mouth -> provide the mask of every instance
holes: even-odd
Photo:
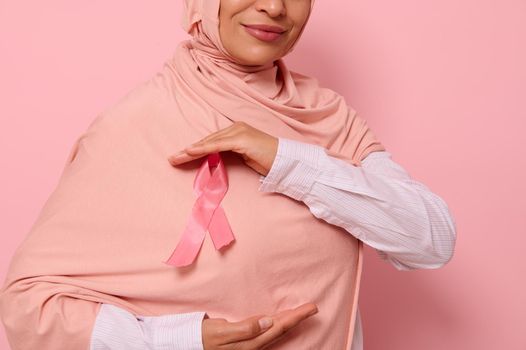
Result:
[[[274,41],[282,37],[286,30],[280,27],[276,26],[267,25],[261,24],[252,24],[248,25],[242,24],[246,31],[254,37],[258,39],[263,41],[270,42]]]
[[[280,34],[286,31],[284,28],[277,26],[268,25],[262,24],[243,24],[244,26],[260,30],[270,32],[278,33]]]

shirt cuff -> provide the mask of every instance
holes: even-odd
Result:
[[[147,330],[151,331],[150,338],[154,345],[154,349],[159,350],[186,349],[184,350],[203,350],[202,337],[202,322],[206,312],[193,312],[189,313],[184,313],[156,316],[138,317],[139,320],[143,320]]]
[[[266,192],[278,192],[284,194],[297,200],[303,200],[304,197],[310,190],[320,172],[319,166],[323,156],[326,155],[325,150],[322,146],[297,141],[279,137],[277,154],[269,172],[266,176],[260,176],[260,182],[259,191]]]
[[[202,321],[207,312],[200,312],[180,313],[157,316],[139,316],[115,305],[102,303],[99,310],[92,333],[92,337],[90,345],[90,350],[115,349],[142,349],[169,350],[176,349],[203,350],[202,339]]]

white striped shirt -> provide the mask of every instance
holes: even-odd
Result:
[[[381,259],[390,262],[397,270],[434,269],[442,267],[452,258],[456,240],[456,226],[455,221],[445,201],[423,184],[414,180],[402,166],[393,161],[388,151],[371,152],[362,162],[362,166],[358,167],[328,155],[323,147],[279,137],[278,151],[268,175],[260,177],[260,191],[281,193],[305,203],[314,216],[345,229],[357,238],[375,249]],[[201,327],[205,311],[157,316],[137,316],[113,305],[102,304],[93,329],[90,350],[165,349],[203,350]],[[351,350],[363,350],[363,338],[360,314],[358,310]]]

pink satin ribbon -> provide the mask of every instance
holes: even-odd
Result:
[[[223,209],[220,204],[228,189],[228,180],[225,167],[219,153],[212,153],[207,156],[198,171],[194,180],[194,192],[198,197],[193,206],[191,215],[181,238],[169,259],[165,263],[169,265],[180,267],[192,264],[199,252],[205,237],[206,231],[209,232],[216,250],[218,250],[231,242],[235,239]]]

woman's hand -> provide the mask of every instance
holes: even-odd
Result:
[[[240,154],[247,165],[259,173],[266,176],[270,170],[276,156],[278,145],[278,138],[261,131],[244,122],[236,122],[228,127],[211,134],[174,155],[168,158],[172,165],[178,165],[206,155],[212,153],[223,151],[232,151]]]
[[[204,350],[255,350],[262,349],[284,335],[290,329],[298,324],[302,321],[318,312],[317,306],[312,303],[306,303],[296,308],[283,311],[276,314],[271,317],[265,317],[261,315],[253,316],[238,322],[229,322],[222,318],[204,318],[202,325],[202,334]],[[273,322],[265,329],[259,325],[258,320],[267,318]]]

